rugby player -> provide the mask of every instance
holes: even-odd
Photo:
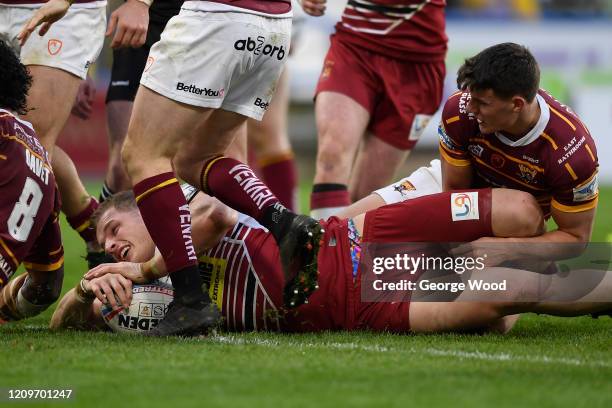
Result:
[[[519,300],[527,294],[535,298],[541,289],[541,276],[532,272],[499,268],[486,269],[471,274],[472,279],[504,276],[509,281],[507,290],[487,299],[469,291],[463,292],[455,302],[367,302],[360,296],[365,272],[358,267],[361,243],[467,241],[483,236],[530,236],[541,232],[543,217],[533,197],[526,193],[509,189],[477,190],[468,192],[478,198],[479,219],[452,221],[452,193],[440,193],[384,207],[344,220],[333,217],[324,223],[326,230],[318,257],[319,285],[307,303],[289,311],[282,306],[284,277],[279,260],[279,249],[272,235],[251,218],[230,209],[216,200],[187,187],[186,192],[192,213],[194,245],[198,248],[200,267],[212,298],[222,311],[224,328],[233,331],[258,330],[278,330],[290,332],[366,329],[404,333],[413,332],[467,331],[492,329],[505,332],[513,325],[517,313],[528,312],[548,313],[568,316],[595,312],[610,307],[610,303],[589,302],[588,296],[575,303],[528,302]],[[81,282],[62,299],[51,320],[51,328],[104,328],[100,312],[101,301],[114,307],[131,304],[132,282],[141,283],[166,275],[166,269],[145,227],[132,194],[125,191],[102,204],[94,218],[100,243],[120,263],[103,265],[89,272]],[[612,295],[612,283],[608,278],[595,295],[601,300],[602,290],[607,290],[607,299]],[[515,206],[506,206],[508,201],[514,202]]]
[[[311,197],[311,215],[316,218],[326,218],[337,213],[352,202],[391,182],[397,170],[419,139],[431,117],[439,107],[442,98],[447,42],[445,31],[445,0],[408,0],[400,3],[390,0],[349,0],[331,41],[315,93],[315,111],[318,141],[317,165]],[[306,13],[315,16],[324,14],[326,0],[302,0],[302,7]]]
[[[79,116],[79,110],[72,107],[82,81],[86,77],[88,69],[98,56],[102,48],[106,23],[106,0],[77,0],[61,21],[52,27],[45,25],[41,31],[41,36],[36,36],[26,43],[24,35],[18,31],[33,17],[42,13],[34,10],[42,6],[54,8],[59,4],[68,4],[67,0],[47,2],[32,0],[1,0],[0,5],[0,37],[5,38],[18,52],[22,61],[29,69],[33,77],[33,85],[28,97],[28,110],[23,117],[32,123],[43,145],[50,155],[63,203],[62,211],[66,214],[69,224],[76,230],[86,243],[88,252],[87,256],[90,266],[96,265],[103,259],[102,252],[95,242],[95,234],[88,221],[98,203],[85,189],[70,158],[60,149],[55,147],[56,141],[72,110]],[[108,36],[117,28],[112,46],[133,46],[142,41],[142,23],[137,19],[123,18],[123,8],[111,15]],[[137,3],[146,10],[147,6],[137,0],[130,0],[129,4]],[[146,35],[146,24],[143,29]]]
[[[443,190],[489,187],[507,187],[531,193],[537,200],[546,218],[552,217],[558,228],[523,242],[526,243],[560,243],[565,245],[550,245],[546,257],[552,260],[574,255],[568,252],[568,244],[574,244],[572,252],[580,251],[590,239],[598,200],[598,163],[596,146],[587,128],[573,111],[539,87],[540,71],[536,60],[526,47],[511,43],[503,43],[488,48],[466,60],[458,72],[457,84],[461,90],[450,97],[445,104],[439,129]],[[533,255],[529,249],[540,251],[541,245],[522,245],[520,251],[506,251],[504,245],[495,245],[500,239],[482,240],[490,251],[497,249],[497,256],[491,258],[502,262]]]
[[[26,67],[21,64],[11,48],[0,39],[0,324],[37,315],[43,311],[59,297],[63,279],[63,250],[58,220],[60,203],[51,164],[46,151],[37,138],[32,125],[18,116],[26,111],[26,98],[32,79]],[[21,263],[25,266],[26,272],[10,280]]]
[[[107,127],[109,142],[109,161],[105,179],[100,196],[101,202],[113,194],[120,191],[124,191],[131,188],[130,182],[121,160],[121,150],[127,131],[134,100],[139,84],[142,73],[146,66],[149,52],[152,45],[160,39],[161,34],[169,19],[177,14],[180,10],[183,0],[172,0],[168,1],[155,1],[148,9],[148,26],[146,32],[146,39],[143,45],[139,47],[113,47],[113,59],[110,82],[107,91],[106,102]],[[125,7],[133,6],[129,13],[139,13],[141,8],[147,6],[140,2],[126,2]]]
[[[175,301],[166,316],[154,330],[151,335],[185,334],[196,332],[216,323],[220,316],[207,293],[203,292],[190,230],[190,212],[175,175],[217,197],[233,208],[252,216],[268,228],[278,242],[289,291],[296,294],[290,303],[297,304],[304,301],[316,283],[316,270],[314,264],[322,231],[317,220],[288,211],[247,166],[232,158],[221,156],[249,117],[260,121],[271,98],[289,50],[291,22],[291,4],[289,0],[262,1],[258,0],[186,1],[179,14],[168,23],[159,42],[152,47],[149,55],[151,62],[142,77],[122,154],[144,222],[166,263],[175,289]],[[64,2],[61,8],[43,7],[24,30],[24,36],[38,25],[56,21],[69,6]]]

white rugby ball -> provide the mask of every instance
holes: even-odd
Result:
[[[137,334],[151,330],[165,317],[169,304],[173,299],[174,291],[169,279],[163,279],[150,282],[146,284],[134,285],[132,289],[132,300],[128,309],[124,308],[117,310],[113,310],[110,306],[102,305],[100,310],[106,324],[115,332]]]

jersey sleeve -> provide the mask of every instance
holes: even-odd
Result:
[[[466,110],[461,108],[462,101],[465,101],[467,93],[458,92],[450,97],[446,102],[442,114],[441,121],[438,128],[439,144],[439,149],[441,157],[447,162],[452,165],[460,167],[469,166],[471,163],[469,159],[468,144],[468,139],[464,124],[469,120]]]
[[[572,213],[586,211],[596,208],[599,193],[598,184],[598,163],[597,154],[594,142],[587,134],[581,138],[577,138],[576,144],[565,149],[558,149],[551,173],[552,198],[551,206],[559,211]]]
[[[54,209],[48,219],[39,235],[25,258],[23,263],[25,268],[32,271],[50,272],[55,271],[63,267],[64,261],[64,255],[59,222],[59,212],[60,208],[59,193],[56,189],[55,196],[55,202]]]

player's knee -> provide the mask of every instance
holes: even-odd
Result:
[[[526,236],[534,236],[541,235],[544,231],[544,218],[540,207],[533,195],[523,191],[517,193],[516,204],[517,202],[516,215],[516,219],[521,231],[521,235]]]
[[[544,218],[539,205],[536,200],[531,194],[522,191],[505,189],[495,189],[493,192],[493,227],[494,231],[497,236],[513,237],[525,237],[541,235],[544,231]]]
[[[200,160],[194,161],[187,158],[179,155],[173,161],[173,165],[177,175],[182,179],[186,181],[191,184],[198,180],[200,172],[204,164],[207,160]]]
[[[43,274],[39,273],[34,278],[30,277],[27,278],[20,290],[20,295],[17,299],[17,308],[23,318],[36,316],[48,308],[52,304],[59,299],[61,293],[61,289],[63,281],[63,269]]]

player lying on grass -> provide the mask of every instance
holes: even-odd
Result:
[[[510,329],[518,313],[533,312],[569,316],[596,312],[609,308],[611,303],[595,303],[590,300],[603,298],[605,293],[612,299],[612,285],[609,279],[578,301],[571,303],[531,302],[516,300],[539,297],[542,290],[542,275],[528,271],[493,268],[472,272],[471,279],[494,280],[502,276],[508,281],[508,289],[485,298],[470,290],[462,292],[454,302],[364,302],[361,296],[363,268],[358,268],[361,243],[416,242],[468,242],[483,236],[524,237],[543,233],[543,219],[537,203],[530,194],[510,189],[483,189],[468,192],[478,203],[478,216],[468,220],[453,221],[453,193],[435,194],[372,210],[348,219],[331,218],[324,222],[325,233],[318,257],[319,284],[307,303],[291,311],[282,310],[284,280],[276,243],[272,236],[252,219],[236,212],[215,199],[194,191],[188,194],[192,216],[194,245],[198,248],[200,267],[212,298],[222,310],[224,328],[228,330],[279,330],[288,332],[357,329],[386,330],[399,333],[485,330],[492,329],[503,332]],[[114,308],[131,304],[132,282],[141,283],[166,275],[165,267],[145,227],[131,193],[120,193],[101,205],[95,220],[99,242],[119,263],[99,266],[88,273],[84,279],[62,299],[51,321],[51,328],[103,328],[104,324],[100,311],[101,301]],[[560,289],[551,281],[546,290],[552,293]]]
[[[63,277],[63,250],[58,220],[60,203],[54,176],[47,153],[36,136],[31,124],[17,117],[26,110],[26,99],[32,80],[26,68],[4,41],[0,40],[0,324],[37,315],[44,310],[60,296]],[[26,272],[10,280],[23,261]]]

